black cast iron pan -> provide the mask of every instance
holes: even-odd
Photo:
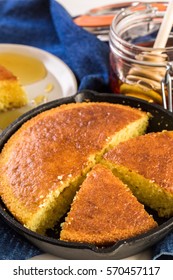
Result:
[[[109,247],[99,248],[93,245],[87,244],[73,243],[61,241],[51,233],[47,236],[42,236],[27,229],[18,222],[8,211],[2,201],[0,201],[0,217],[16,231],[25,237],[42,250],[46,252],[65,259],[116,259],[126,258],[141,252],[158,242],[168,234],[173,228],[173,218],[167,219],[159,219],[155,213],[152,213],[159,224],[157,228],[139,236],[126,240],[121,241]],[[73,96],[53,101],[40,106],[26,113],[11,124],[8,128],[4,130],[0,136],[0,152],[4,145],[14,132],[15,133],[22,124],[34,116],[44,111],[66,103],[90,101],[91,102],[104,102],[117,103],[131,106],[132,107],[139,108],[152,114],[153,117],[150,121],[147,132],[155,132],[165,130],[173,130],[173,114],[159,106],[138,99],[117,94],[108,94],[106,93],[102,94],[89,91],[82,91]]]

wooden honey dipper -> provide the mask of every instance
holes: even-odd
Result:
[[[153,47],[154,50],[150,53],[145,52],[136,56],[137,60],[142,62],[154,62],[160,64],[166,67],[155,67],[135,64],[130,70],[126,78],[128,84],[123,84],[120,89],[121,93],[142,98],[152,102],[154,101],[162,104],[161,86],[161,82],[164,78],[166,73],[167,58],[166,54],[162,53],[166,45],[172,27],[173,19],[172,21],[173,9],[173,0],[171,0],[169,3],[162,22]]]

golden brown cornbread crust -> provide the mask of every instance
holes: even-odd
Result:
[[[136,109],[121,105],[106,103],[81,103],[77,104],[67,104],[44,112],[40,114],[28,121],[12,136],[4,147],[0,156],[0,193],[3,200],[9,209],[17,219],[30,228],[29,224],[36,215],[42,211],[48,199],[50,205],[54,203],[60,192],[76,180],[87,173],[96,163],[96,156],[100,155],[104,152],[111,146],[112,136],[119,132],[130,125],[139,121],[143,121],[146,127],[148,122],[148,118],[147,114]],[[135,128],[132,137],[139,133]],[[121,141],[123,139],[118,139],[117,143]]]
[[[7,80],[17,80],[16,76],[15,76],[7,69],[1,65],[0,66],[0,81]]]
[[[162,131],[164,132],[150,133],[145,135],[139,136],[120,144],[116,147],[104,155],[104,163],[108,164],[113,169],[115,174],[119,174],[120,177],[128,184],[132,178],[131,176],[136,176],[137,180],[141,181],[145,179],[145,189],[147,184],[146,180],[148,180],[148,188],[147,193],[145,193],[142,184],[135,187],[131,186],[133,191],[142,202],[158,211],[160,216],[168,216],[168,217],[173,215],[173,183],[172,179],[173,171],[173,158],[172,154],[173,148],[173,131]],[[132,175],[135,173],[137,175]]]
[[[71,206],[70,212],[68,214],[64,223],[63,222],[60,239],[65,241],[91,243],[98,245],[110,245],[120,240],[131,238],[145,232],[146,232],[158,225],[149,214],[145,211],[144,206],[137,201],[136,197],[133,196],[129,188],[122,183],[118,178],[114,176],[110,170],[102,165],[97,164],[90,172],[80,188]]]

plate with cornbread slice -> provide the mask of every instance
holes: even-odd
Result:
[[[1,200],[0,215],[9,225],[45,252],[67,259],[119,259],[126,258],[147,249],[166,235],[173,227],[173,196],[170,173],[173,165],[170,150],[173,145],[172,137],[173,125],[173,115],[159,106],[135,98],[112,94],[102,94],[89,91],[83,91],[72,96],[49,102],[34,109],[20,117],[7,128],[1,135],[0,146],[1,151],[0,158],[0,190]],[[165,158],[163,167],[164,150],[166,152],[167,162]],[[141,173],[141,165],[145,171]],[[165,176],[161,175],[165,171]]]
[[[2,130],[18,117],[24,113],[40,105],[58,98],[66,97],[75,94],[77,89],[77,81],[71,69],[60,59],[54,55],[44,50],[30,46],[15,44],[0,44],[0,130]]]

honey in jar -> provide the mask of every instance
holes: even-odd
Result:
[[[152,48],[166,10],[166,3],[155,6],[151,3],[147,4],[141,4],[135,5],[121,11],[114,19],[111,25],[110,32],[110,85],[113,92],[135,97],[143,99],[155,103],[162,104],[162,92],[166,73],[169,71],[172,75],[173,53],[173,45],[172,32],[164,49],[160,49]]]

